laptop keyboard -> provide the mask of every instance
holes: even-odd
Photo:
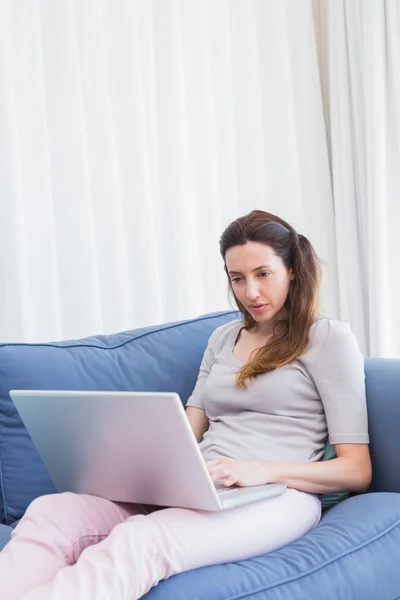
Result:
[[[226,487],[223,483],[217,482],[216,484],[215,482],[215,487],[218,494],[223,493],[234,492],[241,488],[239,488],[236,486],[232,486]]]

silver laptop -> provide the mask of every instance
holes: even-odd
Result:
[[[217,511],[280,495],[286,491],[286,484],[269,484],[244,488],[234,487],[226,488],[220,483],[214,484],[205,463],[179,397],[176,393],[143,392],[21,391],[11,391],[10,395],[58,492],[69,491],[94,495],[115,501]]]

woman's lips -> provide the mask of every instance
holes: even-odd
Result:
[[[263,305],[253,306],[250,307],[252,311],[258,312],[262,312],[266,309],[268,305],[266,304]]]

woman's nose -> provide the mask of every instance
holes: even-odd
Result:
[[[249,281],[248,283],[247,281],[247,291],[246,289],[247,296],[250,300],[254,300],[258,298],[259,296],[258,282],[253,281]]]

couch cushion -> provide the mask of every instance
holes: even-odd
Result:
[[[358,600],[397,599],[400,595],[400,494],[378,493],[353,497],[332,508],[323,518],[318,526],[301,539],[277,551],[246,561],[202,568],[178,575],[162,582],[144,596],[143,600],[261,600],[346,600],[352,598]]]
[[[9,396],[10,389],[99,390],[176,391],[185,403],[195,384],[201,359],[209,337],[214,329],[238,316],[237,312],[227,311],[206,315],[193,320],[144,328],[112,335],[96,336],[82,340],[43,344],[0,344],[0,521],[9,524],[22,516],[29,503],[38,496],[55,491],[51,481]]]
[[[12,530],[12,528],[3,524],[0,524],[0,551],[2,550],[8,541],[9,541]],[[1,582],[0,585],[1,587]]]

